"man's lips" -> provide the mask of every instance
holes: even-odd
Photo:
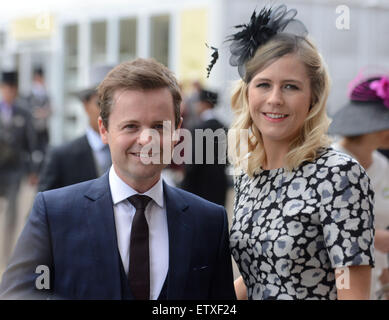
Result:
[[[146,154],[147,153],[133,152],[129,152],[130,155],[131,153],[131,155],[139,158],[143,158],[154,157],[159,155],[159,153],[153,153],[155,154],[150,153]]]

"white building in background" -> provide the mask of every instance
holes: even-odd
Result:
[[[218,110],[222,119],[228,124],[231,118],[229,99],[234,80],[238,79],[237,71],[228,64],[229,53],[225,38],[234,31],[233,26],[247,22],[253,10],[269,3],[276,5],[282,1],[231,0],[57,0],[13,0],[0,14],[0,69],[17,68],[20,75],[20,91],[25,94],[29,91],[33,67],[41,64],[45,69],[48,88],[52,98],[54,111],[51,123],[51,143],[57,144],[81,134],[85,128],[86,120],[80,102],[70,93],[88,82],[89,71],[92,66],[107,63],[114,64],[137,57],[153,57],[166,65],[175,72],[184,85],[199,78],[206,85],[220,92],[222,99]],[[304,22],[328,64],[333,84],[329,102],[329,110],[333,111],[338,108],[347,100],[346,93],[347,84],[357,73],[360,68],[367,65],[378,65],[389,68],[389,0],[294,0],[287,2],[287,6],[298,10],[298,18]],[[209,79],[206,79],[206,70],[211,52],[206,48],[205,43],[219,47],[220,57]],[[346,13],[349,12],[349,20],[341,20]]]

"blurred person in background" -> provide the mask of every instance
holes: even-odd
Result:
[[[218,94],[209,90],[201,89],[198,96],[198,100],[196,103],[196,113],[199,119],[196,126],[192,129],[192,163],[185,165],[185,175],[181,185],[183,189],[193,193],[213,202],[223,206],[225,205],[228,183],[226,171],[226,152],[227,148],[226,131],[225,127],[215,116],[214,108],[218,101]],[[196,156],[199,152],[202,156],[200,158],[201,163],[196,163]],[[201,139],[196,139],[196,133],[197,129],[202,134]],[[221,153],[219,155],[219,148]]]
[[[375,194],[375,203],[374,207],[375,217],[375,267],[372,273],[372,283],[371,298],[375,299],[385,297],[382,289],[389,286],[389,271],[388,267],[389,237],[389,160],[376,150],[380,148],[389,149],[389,76],[385,75],[370,77],[365,77],[360,73],[357,78],[350,83],[349,88],[350,101],[334,115],[329,130],[330,134],[342,136],[342,139],[332,146],[337,149],[355,158],[364,168],[370,178],[372,187]],[[389,299],[389,287],[386,291],[386,299]]]
[[[90,80],[90,85],[75,93],[82,102],[86,113],[88,117],[88,125],[85,134],[78,138],[63,145],[51,149],[48,153],[42,169],[39,180],[38,190],[43,191],[62,187],[84,181],[97,178],[107,171],[111,165],[111,159],[108,145],[104,144],[101,139],[98,126],[98,119],[100,111],[98,104],[97,85],[103,80],[105,76],[114,66],[97,66],[91,69]]]
[[[379,153],[380,152],[388,158],[389,158],[389,149],[379,149]]]
[[[15,229],[17,224],[17,216],[18,212],[17,203],[20,185],[22,180],[26,174],[29,174],[29,179],[31,183],[35,183],[37,167],[32,160],[32,155],[36,149],[36,142],[31,115],[29,111],[21,106],[21,102],[18,98],[18,75],[16,71],[2,72],[0,91],[1,95],[0,106],[0,196],[6,199],[5,223],[2,227],[1,234],[1,239],[4,261],[8,259],[13,245]]]
[[[37,152],[35,152],[34,156],[39,164],[39,167],[43,162],[44,158],[49,141],[49,134],[48,121],[52,112],[50,103],[50,99],[45,86],[44,70],[40,67],[36,67],[33,72],[33,80],[32,84],[31,93],[27,97],[27,102],[32,114],[33,121],[34,127],[36,133],[37,141]]]
[[[191,83],[191,90],[188,95],[184,98],[182,103],[183,123],[183,128],[190,130],[194,129],[198,123],[199,119],[198,111],[196,111],[197,107],[197,103],[199,100],[199,96],[202,89],[203,88],[200,81],[196,80]]]

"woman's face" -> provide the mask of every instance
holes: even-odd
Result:
[[[375,133],[374,141],[377,141],[377,148],[384,149],[389,149],[389,130],[383,130]]]
[[[271,143],[284,144],[288,144],[298,135],[308,114],[311,103],[311,91],[310,80],[307,74],[306,67],[295,54],[287,54],[276,60],[263,70],[256,74],[249,84],[248,91],[248,101],[250,114],[254,124],[261,133],[265,146]]]

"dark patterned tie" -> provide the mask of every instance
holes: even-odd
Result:
[[[151,199],[150,197],[142,195],[135,195],[128,198],[129,202],[137,209],[132,224],[131,234],[130,251],[129,274],[128,276],[130,287],[134,295],[136,300],[150,300],[150,273],[149,250],[149,231],[148,224],[145,217],[145,209],[148,203]]]

